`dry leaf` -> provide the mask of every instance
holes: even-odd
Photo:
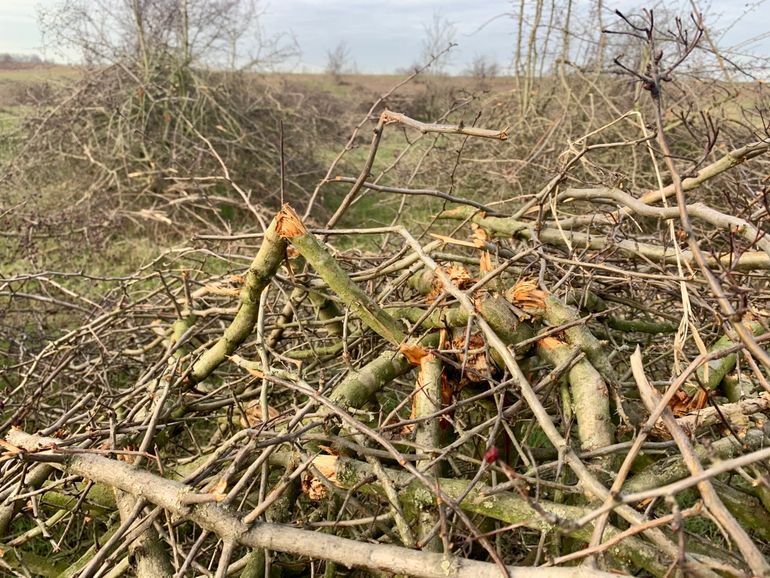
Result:
[[[308,472],[304,477],[302,483],[302,491],[307,495],[309,499],[316,501],[326,498],[329,492],[325,485],[312,472]],[[331,455],[320,455],[313,459],[313,465],[321,475],[322,475],[329,481],[336,485],[336,476],[337,456]]]
[[[295,259],[299,257],[300,255],[299,251],[294,247],[290,245],[287,249],[286,255],[288,260],[290,261]]]
[[[253,400],[245,406],[244,414],[240,419],[240,423],[243,428],[255,427],[263,422],[262,408],[260,400]],[[268,421],[277,417],[281,414],[274,408],[268,405]],[[251,373],[257,370],[247,370]]]
[[[472,370],[466,372],[460,385],[462,386],[466,381],[476,382],[483,381],[491,376],[491,369],[486,355],[484,339],[480,332],[471,335],[470,342],[467,347],[468,351],[465,361],[465,368]],[[452,340],[452,347],[456,349],[465,351],[465,346],[464,335],[460,335]],[[454,355],[462,363],[466,353],[459,353]]]
[[[319,501],[327,497],[329,492],[322,482],[311,473],[307,473],[304,477],[302,483],[302,492],[307,495],[310,500]]]
[[[136,461],[137,457],[134,453],[117,453],[117,460],[122,461],[128,464],[132,464]],[[129,452],[134,452],[138,449],[133,445],[129,445],[125,447],[122,449]]]
[[[669,406],[676,417],[682,416],[692,411],[699,410],[706,406],[708,397],[705,391],[700,388],[691,398],[682,390],[677,391],[669,403]]]

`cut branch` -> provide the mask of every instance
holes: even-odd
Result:
[[[184,505],[184,499],[193,489],[183,483],[165,479],[149,472],[131,468],[128,464],[89,453],[57,455],[56,447],[62,440],[31,435],[15,429],[7,435],[8,442],[29,452],[24,458],[32,460],[55,456],[65,458],[52,466],[57,468],[105,484],[143,498],[163,508],[176,517],[192,521],[208,532],[214,533],[221,539],[252,548],[264,548],[317,559],[328,560],[345,565],[428,578],[444,578],[448,575],[460,578],[499,578],[499,568],[493,564],[392,546],[360,542],[327,534],[312,532],[275,524],[259,523],[248,526],[236,516],[215,504]],[[507,567],[511,578],[525,577],[540,578],[617,578],[617,574],[596,572],[580,568],[527,568]]]

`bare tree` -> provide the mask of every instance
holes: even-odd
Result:
[[[483,80],[496,77],[499,73],[499,67],[498,63],[489,59],[486,55],[477,54],[465,70],[465,74],[474,78],[481,80]]]
[[[354,67],[351,58],[351,54],[348,46],[344,41],[340,41],[333,50],[327,50],[327,61],[325,71],[328,74],[338,83],[342,83],[342,75],[350,72]]]
[[[261,8],[258,0],[65,0],[41,11],[40,18],[46,44],[54,50],[76,52],[87,63],[100,64],[124,61],[127,57],[149,69],[153,61],[172,57],[184,66],[192,64],[234,68],[240,67],[267,68],[298,53],[296,42],[288,35],[267,35],[260,25]]]
[[[446,73],[448,67],[452,64],[451,59],[451,53],[445,50],[449,46],[455,44],[457,32],[455,24],[448,19],[439,11],[434,11],[431,21],[423,26],[424,34],[421,51],[421,62],[427,62],[434,58],[436,58],[428,72],[435,75],[441,75]]]

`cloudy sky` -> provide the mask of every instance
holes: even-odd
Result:
[[[392,72],[399,68],[405,68],[418,61],[425,27],[436,12],[453,23],[457,29],[456,40],[459,45],[453,55],[452,70],[461,71],[475,56],[482,56],[504,67],[510,64],[515,36],[515,27],[512,20],[504,15],[514,11],[519,1],[500,0],[262,0],[263,27],[272,32],[290,32],[295,36],[303,54],[296,64],[296,70],[323,71],[328,52],[344,40],[358,69],[363,72]],[[727,47],[749,43],[754,49],[770,55],[770,0],[711,0],[698,3],[708,16],[707,24],[725,32],[719,45]],[[0,52],[41,54],[41,35],[37,25],[37,9],[53,5],[57,0],[0,0]],[[605,0],[607,22],[612,21],[612,11],[617,8],[626,11],[653,4],[639,0]],[[684,14],[690,1],[667,0],[664,6],[681,5]],[[589,0],[574,0],[578,14],[593,2]]]

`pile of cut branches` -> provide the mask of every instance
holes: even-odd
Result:
[[[413,188],[412,180],[442,146],[455,159],[442,167],[452,185],[476,139],[502,151],[517,134],[461,122],[426,123],[386,110],[372,117],[372,143],[357,176],[333,177],[342,153],[310,196],[303,217],[286,204],[259,233],[197,236],[197,245],[170,250],[132,275],[111,278],[48,270],[5,277],[0,285],[4,397],[0,401],[0,568],[11,575],[75,576],[298,576],[302,575],[529,576],[671,575],[770,576],[770,485],[767,417],[770,406],[767,299],[770,264],[765,177],[770,140],[756,123],[721,140],[714,126],[700,155],[684,164],[677,156],[696,147],[673,138],[692,125],[663,105],[662,87],[671,71],[657,58],[637,78],[650,96],[647,109],[622,114],[572,142],[536,188],[514,199],[468,198],[460,188]],[[390,226],[343,228],[357,202],[399,198],[398,218],[404,216],[407,198],[438,198],[444,206],[424,222],[395,220]],[[387,132],[413,136],[415,131],[434,139],[403,183],[371,177]],[[654,169],[629,181],[605,182],[596,151]],[[324,229],[309,220],[324,184],[347,187]],[[698,40],[682,35],[680,63]],[[655,50],[651,16],[649,27],[635,29]],[[400,155],[379,176],[397,176]],[[369,114],[344,148],[352,151]],[[615,139],[620,126],[637,131]],[[108,287],[95,299],[92,285]],[[735,134],[759,136],[736,143]]]
[[[269,566],[286,575],[320,572],[345,575],[347,566],[418,576],[493,576],[525,566],[529,575],[553,575],[555,567],[586,559],[614,571],[666,576],[672,563],[696,575],[768,573],[765,548],[770,522],[765,418],[770,402],[762,344],[768,335],[764,311],[750,306],[741,314],[724,310],[723,323],[695,323],[698,310],[732,306],[713,289],[727,265],[758,291],[766,282],[770,253],[756,224],[703,205],[657,206],[671,195],[692,190],[722,169],[768,151],[769,141],[748,144],[690,178],[637,197],[619,189],[564,189],[554,197],[554,220],[532,219],[526,204],[514,215],[491,214],[468,202],[439,214],[436,228],[418,238],[402,226],[362,229],[312,229],[286,204],[260,236],[255,257],[241,273],[205,278],[196,262],[204,252],[191,249],[165,255],[164,269],[119,280],[119,290],[97,305],[74,293],[67,300],[45,297],[45,290],[58,286],[54,274],[20,276],[3,281],[11,315],[32,291],[49,306],[89,311],[87,321],[32,353],[12,339],[5,376],[0,532],[3,536],[1,564],[8,572],[92,576],[133,566],[138,576],[199,574],[261,576]],[[746,244],[740,255],[705,255],[651,236],[630,241],[581,230],[585,223],[599,228],[641,215],[653,222],[680,218],[683,207],[689,218]],[[375,130],[375,142],[391,123],[426,131],[505,140],[505,131],[425,124],[385,110]],[[335,250],[335,238],[374,234],[384,249],[380,254]],[[561,212],[572,203],[616,203],[613,212],[565,217]],[[682,342],[688,329],[702,349],[694,355]],[[698,523],[715,533],[709,543],[692,530]],[[364,180],[357,179],[345,201],[354,201]],[[619,284],[630,287],[636,298],[619,297]],[[579,575],[588,570],[563,567],[563,575]],[[86,549],[90,533],[106,536]]]

